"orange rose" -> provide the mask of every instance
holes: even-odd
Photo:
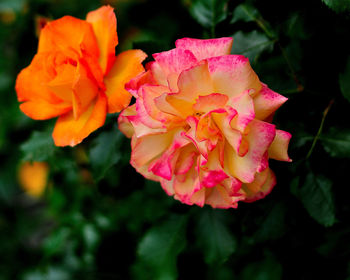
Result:
[[[69,16],[47,23],[40,33],[38,51],[29,66],[21,71],[17,78],[16,85],[17,97],[21,103],[20,108],[27,116],[37,120],[43,120],[58,117],[53,133],[54,142],[58,146],[77,145],[92,132],[103,125],[107,113],[119,112],[129,104],[132,95],[124,89],[125,83],[143,71],[142,62],[147,55],[140,50],[129,50],[115,56],[115,47],[118,43],[116,28],[116,18],[112,7],[104,6],[89,13],[85,21]]]

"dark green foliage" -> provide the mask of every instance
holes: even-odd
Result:
[[[272,257],[267,254],[266,255],[260,262],[255,262],[247,264],[244,268],[240,276],[240,279],[245,280],[277,280],[282,279],[282,268],[280,264]]]
[[[102,1],[40,0],[1,0],[0,5],[0,280],[137,279],[216,279],[220,280],[335,279],[349,279],[350,271],[350,211],[348,189],[350,159],[350,64],[349,60],[350,16],[350,2],[345,0],[285,1],[276,0],[266,1],[191,0],[175,1],[147,0],[109,1],[117,13],[119,42],[117,52],[131,48],[140,48],[148,54],[147,62],[153,60],[152,53],[164,51],[174,47],[175,40],[183,37],[204,38],[230,36],[234,38],[232,53],[247,56],[261,81],[290,99],[274,114],[276,128],[292,132],[289,154],[294,162],[288,163],[270,160],[270,165],[277,178],[277,185],[267,197],[253,203],[240,202],[237,209],[217,209],[185,205],[166,195],[159,183],[144,179],[130,164],[130,141],[117,130],[117,114],[109,115],[105,124],[76,147],[55,148],[51,135],[55,121],[33,121],[20,111],[14,88],[17,73],[29,64],[37,49],[34,17],[38,15],[55,18],[67,15],[84,18],[87,12],[100,6]],[[31,197],[20,188],[17,178],[22,161],[46,161],[50,168],[48,187],[40,199]]]
[[[224,213],[223,210],[214,210],[209,208],[207,209],[203,209],[202,213],[199,213],[198,221],[196,225],[196,234],[198,239],[198,243],[199,247],[203,249],[204,259],[209,264],[220,264],[226,261],[230,255],[232,255],[236,249],[236,240],[234,236],[230,231],[227,222],[228,218],[227,213]]]
[[[24,155],[23,157],[23,161],[47,161],[53,157],[55,153],[58,149],[54,144],[51,134],[51,132],[42,132],[34,131],[28,140],[20,146],[20,148]]]
[[[89,158],[93,172],[94,178],[98,181],[105,177],[106,172],[113,166],[118,163],[121,158],[121,154],[119,151],[121,147],[121,144],[124,138],[123,134],[121,132],[112,130],[110,131],[101,133],[93,142],[89,152]],[[113,129],[117,130],[117,126]]]
[[[231,23],[236,23],[234,22],[240,21],[249,22],[254,21],[260,17],[260,14],[258,10],[253,6],[249,4],[242,4],[238,6],[237,6],[233,13],[233,16],[231,20]]]
[[[213,29],[219,23],[226,19],[227,13],[227,0],[193,0],[190,6],[189,10],[191,14],[197,22],[203,26],[203,27]]]
[[[151,228],[143,237],[140,242],[137,250],[140,261],[146,264],[153,272],[151,278],[156,279],[177,279],[176,259],[178,255],[186,247],[185,229],[187,219],[186,217],[176,216],[169,216],[167,221],[158,226]],[[148,277],[144,278],[148,280]]]
[[[292,185],[293,191],[303,204],[308,212],[316,221],[325,226],[331,226],[336,222],[335,213],[335,207],[333,199],[332,190],[332,181],[326,177],[322,175],[316,174],[310,169],[307,163],[306,168],[308,172],[305,178],[295,178]]]
[[[347,61],[345,71],[339,74],[339,83],[341,91],[344,97],[350,102],[350,78],[349,80],[350,72],[350,56]]]
[[[348,129],[341,129],[336,127],[332,127],[328,132],[321,135],[320,140],[325,150],[333,157],[345,158],[349,158],[350,156],[350,130]]]
[[[255,63],[258,59],[261,54],[265,51],[271,51],[273,47],[274,41],[270,40],[265,34],[254,30],[254,31],[247,33],[240,31],[236,32],[232,37],[234,38],[234,42],[233,47],[231,53],[234,54],[240,54],[248,57],[251,63]]]
[[[348,0],[322,0],[325,4],[335,11],[338,12],[350,11],[350,1]]]

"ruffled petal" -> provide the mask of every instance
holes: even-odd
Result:
[[[156,63],[152,66],[153,68],[158,64],[162,71],[169,84],[168,84],[172,91],[177,91],[177,87],[176,83],[172,83],[172,81],[177,81],[179,74],[183,71],[193,66],[197,61],[194,55],[190,51],[182,49],[172,49],[172,50],[159,53],[153,54],[154,60],[155,58]]]
[[[119,129],[126,137],[131,138],[134,134],[135,131],[133,126],[129,119],[130,116],[136,116],[136,106],[134,103],[133,105],[128,107],[122,111],[119,115],[118,120],[118,127]]]
[[[55,104],[46,102],[45,100],[37,100],[33,101],[28,101],[21,104],[20,103],[20,107],[21,111],[29,117],[36,120],[45,120],[59,116],[68,112],[72,110],[72,105],[64,102],[57,103]]]
[[[269,148],[268,153],[269,157],[276,160],[291,162],[292,160],[289,158],[288,153],[288,146],[292,135],[289,133],[285,131],[280,130],[276,130],[276,135],[274,139]]]
[[[275,92],[270,89],[265,85],[263,85],[263,86],[259,93],[254,98],[254,102],[255,112],[256,118],[260,120],[264,120],[274,113],[280,106],[288,100],[289,99]]]
[[[117,56],[113,66],[106,77],[104,78],[104,82],[106,86],[106,94],[108,98],[108,112],[111,113],[119,112],[127,106],[129,105],[132,96],[125,88],[125,84],[130,81],[130,79],[136,76],[141,73],[144,69],[141,63],[148,56],[140,50],[129,50],[124,52],[123,52]]]
[[[67,102],[71,103],[73,107],[73,114],[75,119],[78,119],[82,113],[86,110],[92,101],[98,93],[98,86],[95,81],[91,77],[86,69],[83,64],[79,63],[78,62],[77,66],[66,64],[62,65],[62,67],[58,67],[57,72],[57,76],[51,81],[47,84],[50,89],[58,96]]]
[[[208,95],[202,96],[200,95],[193,106],[194,111],[197,113],[206,113],[210,111],[214,110],[218,108],[223,108],[226,104],[228,100],[228,96],[217,93],[213,93]]]
[[[234,152],[230,146],[226,145],[225,148],[225,167],[228,168],[228,172],[241,181],[245,183],[250,183],[254,181],[255,173],[259,171],[266,152],[268,148],[271,144],[275,136],[275,126],[271,124],[257,120],[253,120],[248,126],[249,130],[249,134],[244,137],[249,144],[249,148],[247,152],[244,156],[240,156],[235,152]]]
[[[207,58],[208,62],[209,70],[214,86],[214,91],[219,93],[228,95],[229,97],[233,97],[238,95],[247,90],[254,89],[257,93],[262,87],[257,75],[250,66],[248,58],[238,55],[227,55],[225,56]]]
[[[47,83],[51,81],[55,77],[49,75],[45,69],[45,65],[48,58],[48,54],[38,54],[34,56],[34,57],[30,65],[21,71],[17,77],[15,89],[16,87],[17,97],[20,102],[32,100],[42,100],[47,102],[45,103],[58,103],[64,101],[58,97],[47,87]]]
[[[220,208],[224,209],[233,208],[237,208],[238,204],[237,201],[241,200],[235,197],[229,196],[229,194],[225,188],[226,187],[222,186],[219,185],[215,187],[210,189],[206,189],[206,198],[205,202],[210,205],[214,208]]]
[[[107,109],[107,98],[103,93],[99,93],[98,97],[96,97],[96,101],[92,103],[88,109],[81,114],[79,118],[75,119],[73,113],[73,112],[68,113],[60,116],[56,123],[53,133],[53,138],[56,146],[74,146],[78,144],[91,133],[103,125],[105,121]]]
[[[180,48],[190,50],[194,54],[198,61],[208,58],[230,54],[232,48],[233,38],[231,37],[222,37],[224,38],[202,40],[200,39],[185,38],[179,39],[175,42],[176,48]]]
[[[245,91],[241,94],[237,96],[233,97],[229,100],[228,104],[232,106],[237,113],[237,115],[231,120],[230,125],[241,132],[244,133],[245,129],[248,125],[255,117],[255,110],[253,100],[250,95],[248,90],[246,91]]]
[[[273,188],[276,184],[276,179],[274,173],[269,169],[265,169],[262,173],[257,173],[256,178],[252,183],[243,185],[243,189],[246,193],[246,197],[245,202],[253,202],[255,201],[263,198],[270,193]]]
[[[95,35],[91,24],[83,20],[78,19],[70,16],[65,16],[61,18],[47,23],[41,31],[40,36],[38,49],[38,53],[58,51],[64,51],[68,49],[79,54],[80,57],[85,52],[95,57],[99,57],[99,50]]]
[[[115,48],[118,43],[118,38],[116,30],[117,28],[117,24],[116,17],[114,13],[114,9],[108,5],[100,8],[87,14],[86,21],[92,25],[94,33],[95,34],[100,52],[99,59],[99,63],[105,76],[109,71],[114,63],[115,57]]]
[[[185,100],[194,104],[199,95],[203,96],[208,95],[215,92],[219,92],[214,90],[212,79],[208,69],[208,65],[206,61],[203,62],[184,71],[180,75],[178,81],[179,93],[175,96],[179,99]]]
[[[177,159],[180,153],[180,149],[191,142],[189,140],[181,136],[181,131],[179,130],[174,136],[173,141],[168,149],[164,152],[162,154],[158,159],[152,162],[149,167],[149,171],[156,175],[168,180],[171,180],[175,170]]]
[[[161,134],[153,135],[149,135],[139,138],[133,137],[132,150],[130,163],[136,168],[150,164],[152,161],[157,159],[171,144],[176,131],[171,131]]]
[[[160,110],[156,105],[157,96],[158,97],[168,90],[168,88],[163,86],[152,86],[143,86],[140,93],[140,97],[136,100],[137,104],[136,110],[139,112],[141,120],[144,120],[146,125],[148,125],[148,121],[154,120],[158,123],[165,124],[169,119],[173,117],[173,116]]]

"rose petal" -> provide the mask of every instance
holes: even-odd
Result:
[[[65,16],[61,18],[47,23],[41,31],[39,40],[38,53],[58,51],[63,51],[68,49],[72,50],[82,56],[82,53],[85,52],[92,56],[97,57],[99,56],[99,50],[95,35],[92,28],[91,24],[83,20],[78,19],[70,16]]]
[[[148,135],[140,138],[133,137],[132,150],[131,158],[130,163],[135,167],[140,167],[150,163],[152,161],[159,157],[171,144],[176,131],[173,130],[163,134],[152,135]]]
[[[108,112],[111,113],[119,112],[127,106],[130,102],[132,96],[125,88],[125,84],[130,81],[130,79],[141,73],[144,69],[141,63],[148,56],[140,50],[129,50],[124,52],[123,52],[117,56],[113,66],[106,77],[104,78],[104,82],[106,86],[106,94],[108,98]]]
[[[129,119],[129,116],[136,116],[136,104],[132,104],[134,105],[128,107],[121,112],[118,118],[118,127],[119,129],[126,137],[131,138],[133,135],[135,131],[133,126]]]
[[[217,93],[213,93],[208,95],[202,96],[198,96],[198,98],[193,106],[193,108],[195,112],[206,113],[210,111],[215,110],[219,108],[223,108],[226,104],[228,100],[228,96]]]
[[[228,145],[225,146],[225,167],[228,168],[228,172],[241,181],[245,183],[250,183],[254,181],[254,177],[256,172],[260,169],[261,165],[264,155],[268,148],[271,144],[275,136],[275,126],[271,124],[256,120],[253,120],[248,126],[250,130],[248,135],[245,136],[246,141],[249,143],[249,150],[244,156],[240,156]]]
[[[174,97],[185,100],[193,104],[194,104],[196,100],[200,95],[203,96],[208,95],[215,92],[214,89],[211,76],[208,69],[208,65],[206,61],[205,61],[184,71],[180,75],[178,81],[179,93]]]
[[[53,138],[56,146],[73,146],[78,144],[92,132],[103,125],[105,121],[106,116],[107,104],[107,97],[102,93],[98,93],[100,94],[96,97],[96,101],[92,103],[88,109],[82,113],[78,119],[74,118],[73,112],[68,113],[60,116],[57,121],[53,133]]]
[[[215,187],[210,189],[206,189],[206,199],[205,203],[210,205],[214,208],[220,208],[224,209],[233,208],[237,208],[238,204],[237,203],[238,199],[234,197],[231,197],[223,186],[217,186]]]
[[[56,95],[45,85],[52,80],[54,76],[51,76],[46,72],[45,65],[48,58],[48,54],[38,54],[34,56],[34,57],[30,65],[21,71],[17,77],[16,82],[16,89],[18,101],[22,102],[32,100],[39,100],[46,101],[46,103],[58,103],[64,101]]]
[[[250,90],[246,90],[248,91],[245,91],[239,95],[231,98],[228,103],[230,105],[234,108],[237,113],[237,115],[232,119],[230,123],[231,127],[238,130],[243,133],[244,133],[245,129],[250,122],[255,118],[255,113],[253,100],[250,96],[249,94]]]
[[[155,85],[157,84],[150,70],[146,72],[143,72],[138,75],[125,84],[125,89],[128,91],[136,98],[138,97],[138,91],[140,87],[144,84]]]
[[[80,116],[87,108],[98,93],[98,85],[91,78],[88,74],[88,72],[82,64],[78,63],[78,65],[74,66],[67,64],[57,70],[57,77],[48,83],[48,87],[58,96],[67,102],[71,102],[73,106],[73,110],[74,118],[78,119]],[[58,70],[62,69],[62,71]]]
[[[275,92],[270,89],[265,85],[263,85],[263,86],[259,93],[254,98],[254,103],[256,118],[262,120],[264,120],[276,111],[282,104],[288,100],[287,98]]]
[[[194,193],[199,191],[202,188],[200,183],[198,177],[197,173],[193,167],[185,176],[183,180],[179,180],[177,175],[174,180],[173,183],[174,192],[180,201],[186,204],[192,205],[193,204],[192,197]]]
[[[217,92],[232,97],[236,96],[247,90],[254,89],[252,90],[259,91],[261,88],[261,84],[257,76],[251,67],[248,58],[238,55],[226,55],[224,56],[208,58],[208,65],[214,87],[214,92]]]
[[[246,190],[247,196],[244,202],[253,202],[255,201],[263,198],[270,193],[273,188],[276,184],[276,179],[274,174],[270,169],[266,169],[263,173],[258,173],[256,177],[257,183],[253,182],[252,184],[256,184],[255,189],[256,190],[258,191],[247,191],[248,190],[246,189],[250,190],[247,186],[249,184],[246,184],[247,189],[244,186],[242,188]],[[258,177],[262,177],[261,179]]]
[[[164,124],[166,123],[172,119],[176,116],[171,115],[160,110],[159,109],[156,105],[157,96],[158,97],[162,95],[162,94],[168,90],[168,88],[163,86],[150,86],[152,85],[145,86],[147,85],[143,86],[140,93],[141,97],[137,99],[142,99],[142,102],[141,100],[137,100],[137,106],[136,108],[138,112],[144,109],[146,114],[144,118],[141,117],[143,115],[140,115],[141,120],[147,118],[145,119],[147,119],[151,118],[156,121],[162,123],[160,124]]]
[[[162,70],[163,74],[167,80],[167,81],[172,81],[177,80],[179,74],[183,71],[189,68],[197,63],[197,59],[195,57],[190,51],[181,49],[172,49],[172,50],[159,53],[153,54],[155,60]],[[171,87],[177,87],[172,82]],[[173,91],[176,91],[176,88],[172,88]],[[155,65],[152,66],[155,67]],[[168,79],[169,76],[169,80]]]
[[[222,37],[224,38],[202,40],[200,39],[185,38],[179,39],[175,42],[176,48],[180,48],[190,50],[194,54],[198,61],[208,58],[213,57],[230,54],[232,48],[233,38],[231,37]]]
[[[100,8],[87,14],[86,21],[91,23],[94,33],[95,34],[100,52],[99,59],[99,63],[105,76],[109,71],[114,63],[115,57],[115,48],[118,43],[118,38],[116,30],[117,26],[116,17],[114,13],[114,9],[108,5]]]
[[[285,131],[280,130],[276,130],[276,135],[274,139],[269,148],[268,153],[269,157],[276,160],[291,162],[292,160],[289,158],[288,153],[288,146],[292,135],[289,133]]]
[[[57,103],[55,104],[49,103],[43,100],[36,100],[34,101],[28,101],[21,104],[20,103],[20,107],[21,111],[29,117],[36,120],[45,120],[62,115],[72,110],[72,105],[64,102]]]
[[[181,131],[179,130],[174,136],[173,142],[167,150],[163,152],[161,156],[156,160],[152,162],[153,163],[149,165],[149,171],[153,172],[156,175],[168,180],[172,180],[171,179],[175,170],[177,159],[179,155],[180,149],[186,145],[187,145],[191,142],[189,140],[181,136]]]

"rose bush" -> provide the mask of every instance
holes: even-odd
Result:
[[[43,120],[58,117],[53,133],[54,142],[58,146],[75,145],[79,143],[92,132],[104,124],[107,112],[112,113],[120,111],[129,104],[131,96],[124,88],[125,83],[144,70],[141,63],[147,56],[140,50],[129,50],[115,56],[115,48],[118,43],[118,38],[116,30],[116,18],[112,7],[104,6],[87,14],[86,20],[82,20],[69,16],[47,23],[40,33],[38,50],[30,65],[21,71],[17,78],[16,87],[18,101],[23,102],[19,108],[28,116],[37,120]]]
[[[288,99],[268,88],[261,82],[251,67],[247,58],[240,55],[230,55],[233,40],[229,37],[225,38],[204,40],[185,38],[176,41],[176,48],[169,51],[153,54],[155,61],[148,63],[145,71],[126,84],[126,89],[136,97],[136,103],[125,109],[119,117],[119,127],[126,136],[132,137],[131,144],[132,149],[131,162],[135,169],[147,178],[160,182],[166,193],[187,204],[196,204],[200,206],[208,204],[216,208],[236,208],[238,201],[251,202],[264,197],[269,193],[276,183],[275,175],[269,168],[268,158],[285,161],[290,161],[287,151],[291,135],[287,132],[277,129],[271,123],[274,112]]]

